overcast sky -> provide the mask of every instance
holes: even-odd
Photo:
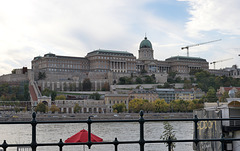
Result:
[[[163,60],[172,56],[187,56],[186,50],[181,50],[181,47],[194,44],[220,39],[220,41],[189,48],[190,56],[205,58],[209,62],[223,60],[233,58],[230,60],[216,63],[216,68],[230,67],[235,64],[240,65],[239,57],[240,51],[240,17],[239,0],[0,0],[0,75],[5,74],[9,74],[13,69],[25,66],[31,69],[31,62],[34,57],[43,55],[50,52],[59,55],[85,57],[88,52],[98,49],[119,50],[131,52],[138,58],[139,43],[143,40],[146,32],[147,37],[152,43],[154,51],[154,59]],[[212,64],[209,68],[213,68]]]

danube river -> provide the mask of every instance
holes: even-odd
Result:
[[[92,123],[92,133],[104,139],[102,141],[114,141],[115,137],[120,141],[138,141],[140,137],[139,130],[140,128],[139,123]],[[83,129],[87,129],[87,124],[37,124],[37,143],[57,143],[60,139],[65,140],[69,137],[73,135]],[[31,125],[0,125],[0,140],[1,144],[5,139],[8,144],[23,143],[31,143],[31,132],[32,130]],[[173,127],[174,131],[176,131],[176,136],[178,140],[185,139],[193,139],[193,122],[169,122]],[[144,124],[144,136],[145,140],[159,140],[161,135],[164,130],[162,122],[148,122]],[[145,151],[162,151],[167,150],[166,144],[145,144]],[[140,149],[139,144],[131,144],[125,145],[119,145],[118,151],[139,151]],[[114,145],[93,145],[90,150],[93,151],[114,151]],[[192,151],[192,143],[177,143],[175,150],[180,151]],[[84,146],[64,146],[63,149],[65,151],[82,151]],[[60,149],[57,147],[49,147],[37,147],[37,151],[57,151]],[[11,151],[16,151],[16,148],[10,148],[10,147],[6,150]],[[89,150],[87,146],[85,146],[85,151]]]

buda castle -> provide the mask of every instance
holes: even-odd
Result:
[[[145,37],[141,42],[139,47],[138,54],[138,58],[131,53],[124,51],[119,51],[98,49],[88,53],[85,57],[62,56],[51,53],[46,54],[43,56],[39,56],[35,57],[32,61],[32,67],[33,77],[34,81],[38,81],[38,85],[39,85],[43,88],[47,87],[56,90],[63,90],[63,83],[73,83],[77,85],[83,81],[84,79],[89,78],[93,85],[93,89],[98,90],[106,82],[110,84],[117,82],[120,77],[137,75],[144,72],[146,74],[154,74],[156,78],[157,82],[162,83],[166,82],[167,78],[167,74],[171,71],[177,72],[179,76],[184,77],[188,77],[191,69],[200,69],[209,70],[209,63],[204,59],[196,57],[176,56],[165,59],[165,61],[162,61],[154,59],[154,51],[151,42]],[[38,76],[44,73],[44,79]]]

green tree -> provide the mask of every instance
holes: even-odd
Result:
[[[175,83],[181,83],[182,82],[182,78],[179,76],[175,78]]]
[[[137,77],[135,81],[136,84],[143,84],[143,80],[139,77]]]
[[[114,104],[112,107],[114,112],[115,110],[117,113],[126,112],[127,111],[126,106],[124,103],[120,103],[118,104]]]
[[[47,88],[46,88],[42,91],[42,95],[45,96],[51,96],[51,90]]]
[[[58,95],[60,96],[56,96],[55,99],[56,100],[66,100],[66,96],[62,95]]]
[[[84,79],[82,86],[83,86],[83,91],[91,91],[91,86],[92,88],[91,82],[89,78],[85,78],[87,79]]]
[[[51,100],[54,101],[55,101],[55,97],[57,96],[57,92],[55,91],[51,91]]]
[[[192,84],[190,80],[187,80],[185,77],[184,82],[184,89],[191,89],[192,88]]]
[[[81,108],[77,102],[74,107],[74,113],[79,113],[81,109]]]
[[[26,101],[30,101],[30,99],[29,88],[27,84],[25,84],[24,87],[24,100]]]
[[[163,135],[160,136],[160,139],[167,140],[177,140],[177,139],[175,135],[175,131],[173,131],[173,126],[168,122],[166,121],[162,124],[164,124],[164,128]],[[175,143],[171,143],[170,146],[171,151],[173,151],[176,146]],[[169,144],[167,143],[165,143],[167,148],[168,146],[169,148]]]
[[[155,78],[155,76],[152,76],[146,75],[144,81],[145,84],[152,84],[156,83]]]
[[[92,99],[96,100],[100,100],[101,95],[97,92],[90,95],[91,100]]]
[[[47,88],[46,88],[42,91],[42,95],[45,96],[51,96],[51,100],[54,101],[56,96],[57,96],[57,95],[56,91],[53,91]]]
[[[220,102],[226,102],[227,101],[226,98],[229,98],[228,92],[224,92],[222,96],[219,98]],[[235,94],[236,96],[237,98],[237,93]]]
[[[126,84],[126,78],[124,77],[120,77],[119,80],[119,84],[121,85]]]
[[[214,88],[212,87],[210,87],[206,95],[206,97],[209,103],[210,102],[216,102],[218,100],[216,96],[216,92]]]
[[[143,74],[147,73],[147,72],[145,69],[141,69],[140,73]]]
[[[43,113],[47,112],[47,106],[43,103],[38,103],[38,104],[35,109],[35,112],[43,112]]]

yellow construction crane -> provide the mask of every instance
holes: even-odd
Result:
[[[181,48],[183,51],[183,49],[187,49],[187,57],[189,57],[189,47],[192,47],[201,45],[210,43],[219,41],[222,39],[217,39],[219,40],[215,40],[201,43],[197,44],[189,45]]]
[[[214,70],[215,68],[215,64],[219,62],[227,61],[232,59],[234,58],[227,58],[229,59],[225,59],[211,62],[212,63],[209,63],[214,65]]]

